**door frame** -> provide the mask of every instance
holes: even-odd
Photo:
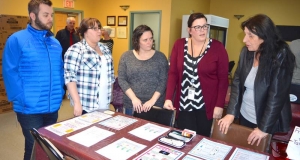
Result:
[[[83,19],[84,15],[84,11],[82,10],[64,9],[66,8],[53,8],[54,12],[55,15],[55,12],[63,12],[67,14],[69,13],[73,13],[78,14],[78,18],[80,18],[79,22],[80,21]],[[53,33],[56,33],[57,32],[56,29],[55,25],[53,23]],[[55,16],[53,16],[53,21],[55,24]],[[80,24],[80,22],[77,23]]]
[[[134,15],[135,14],[140,14],[147,13],[145,14],[152,13],[158,13],[159,15],[159,29],[158,33],[159,37],[158,36],[157,42],[155,42],[156,47],[157,45],[157,50],[160,50],[160,44],[161,22],[161,12],[163,11],[159,10],[151,10],[149,11],[130,11],[129,16],[130,14],[130,16],[129,20],[130,18],[129,34],[129,39],[128,43],[129,41],[128,47],[130,51],[132,48],[132,42],[131,44],[132,39],[133,31],[135,28],[133,28],[134,18],[133,19]]]

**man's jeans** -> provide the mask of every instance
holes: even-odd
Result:
[[[31,134],[30,133],[30,129],[34,128],[38,129],[45,126],[53,124],[57,122],[58,115],[58,111],[55,112],[46,114],[25,114],[17,113],[17,118],[22,128],[22,131],[25,138],[25,147],[24,160],[30,160],[33,147],[34,140]]]

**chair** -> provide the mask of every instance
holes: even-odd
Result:
[[[120,86],[119,87],[118,78],[117,76],[113,85],[112,97],[112,101],[111,103],[114,107],[116,112],[122,112],[123,110],[123,96],[124,94]]]
[[[138,113],[134,111],[133,116],[139,118],[143,119],[157,123],[172,127],[173,127],[175,120],[176,111],[174,110],[169,110],[165,109],[155,106],[154,106],[147,112]]]
[[[68,156],[63,156],[63,154],[47,139],[41,136],[38,131],[34,128],[33,127],[30,131],[30,132],[34,139],[36,144],[40,145],[41,147],[44,151],[50,160],[69,160],[74,159]],[[32,157],[34,156],[36,155],[32,155]],[[30,159],[34,159],[36,158],[32,158]]]
[[[229,143],[234,143],[232,144],[238,145],[243,147],[252,149],[256,151],[267,152],[269,151],[269,147],[271,139],[271,135],[269,134],[264,138],[261,141],[258,147],[256,144],[256,143],[252,145],[248,144],[247,139],[250,134],[253,130],[253,129],[247,127],[232,123],[229,127],[227,134],[223,134],[219,129],[219,127],[218,122],[214,120],[212,125],[211,134],[211,138]]]

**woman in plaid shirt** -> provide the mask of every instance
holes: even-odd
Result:
[[[64,57],[64,73],[65,83],[69,92],[69,97],[71,101],[71,105],[74,106],[74,116],[77,116],[100,109],[109,109],[109,104],[111,100],[111,91],[112,85],[115,79],[114,76],[113,60],[109,49],[100,42],[101,32],[102,25],[101,27],[100,21],[94,18],[86,18],[88,19],[83,19],[80,25],[79,32],[83,40],[71,46],[67,51]]]

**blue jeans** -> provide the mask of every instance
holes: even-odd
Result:
[[[133,108],[124,108],[124,114],[128,115],[133,116]]]
[[[17,118],[19,123],[20,123],[25,140],[25,147],[24,160],[30,160],[33,147],[34,140],[30,132],[30,129],[34,128],[38,129],[45,126],[53,124],[57,122],[58,115],[58,111],[55,112],[46,114],[25,114],[17,113]]]

